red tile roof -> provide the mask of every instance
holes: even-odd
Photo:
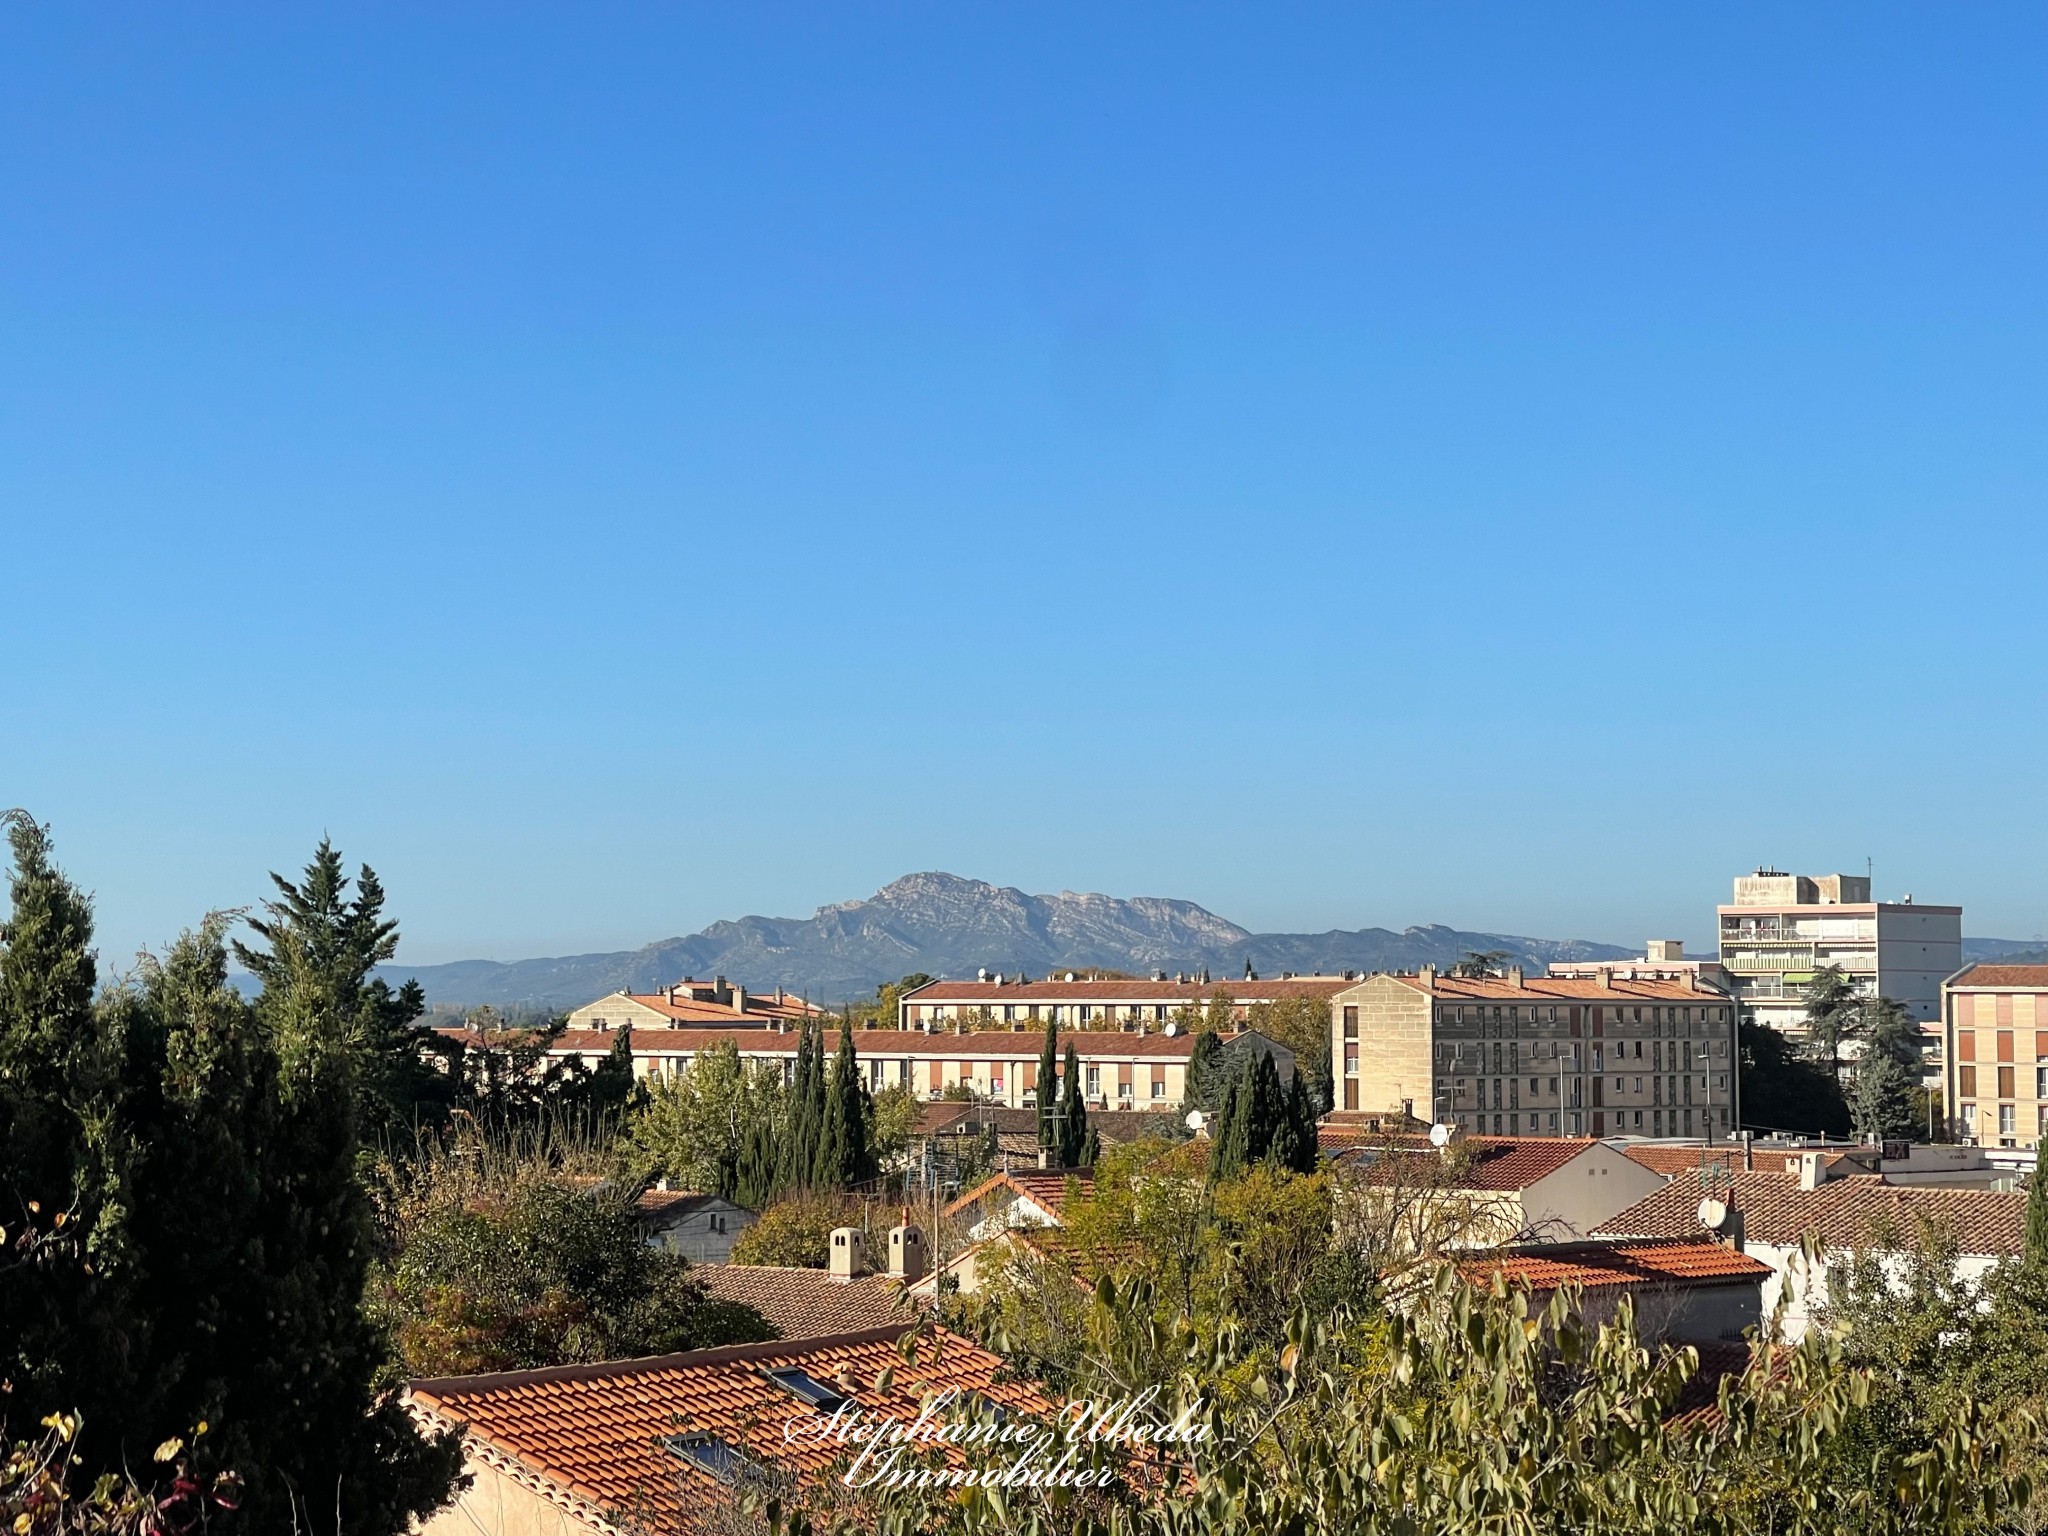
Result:
[[[1221,990],[1237,1005],[1301,998],[1323,1000],[1357,983],[1338,976],[1247,979],[1226,977],[1206,982],[1130,980],[1003,982],[936,980],[902,996],[903,1003],[992,1006],[1003,1003],[1097,1003],[1156,1002],[1199,1005]]]
[[[1093,1192],[1093,1169],[1080,1168],[1060,1170],[1021,1170],[996,1174],[946,1205],[944,1215],[951,1216],[966,1211],[1006,1191],[1013,1196],[1028,1199],[1059,1221],[1070,1188],[1084,1198]]]
[[[1545,1137],[1531,1138],[1468,1136],[1455,1145],[1467,1149],[1468,1163],[1448,1184],[1465,1189],[1509,1191],[1526,1189],[1601,1143],[1585,1138]],[[1404,1163],[1426,1159],[1449,1162],[1445,1155],[1419,1138],[1355,1138],[1335,1155],[1339,1165],[1369,1180],[1400,1178]]]
[[[700,1264],[689,1271],[713,1298],[743,1304],[760,1313],[783,1340],[803,1339],[890,1325],[907,1328],[919,1320],[900,1281],[884,1275],[865,1275],[849,1281],[837,1281],[820,1269],[762,1265]]]
[[[1647,1286],[1662,1287],[1756,1283],[1773,1273],[1771,1266],[1725,1246],[1706,1240],[1674,1239],[1613,1244],[1583,1243],[1533,1246],[1492,1251],[1459,1263],[1460,1272],[1474,1282],[1489,1283],[1497,1277],[1508,1286],[1523,1285],[1534,1291],[1550,1291],[1573,1285],[1585,1290]]]
[[[1034,1030],[986,1031],[959,1034],[890,1029],[853,1031],[856,1050],[862,1057],[964,1057],[1016,1062],[1036,1062],[1042,1045],[1042,1034]],[[695,1054],[731,1039],[743,1055],[795,1056],[800,1033],[745,1025],[721,1029],[634,1029],[633,1050],[638,1055]],[[1184,1061],[1191,1054],[1193,1037],[1114,1031],[1088,1032],[1062,1031],[1059,1038],[1062,1054],[1070,1043],[1085,1061],[1150,1058]],[[617,1031],[567,1030],[550,1046],[551,1054],[604,1054],[617,1037]],[[462,1027],[444,1027],[437,1033],[472,1044],[482,1043],[475,1032]],[[828,1030],[824,1041],[828,1052],[836,1047],[838,1032]]]
[[[1985,988],[2036,988],[2048,990],[2048,965],[2008,965],[1980,963],[1967,968],[1948,983],[1950,989]]]
[[[1611,1002],[1632,1000],[1703,1004],[1726,1003],[1727,995],[1704,984],[1694,987],[1684,980],[1611,977],[1604,986],[1599,978],[1528,976],[1518,985],[1509,977],[1470,978],[1438,974],[1427,984],[1418,976],[1402,975],[1392,978],[1419,990],[1426,990],[1439,1000],[1522,1001],[1580,1001]]]
[[[843,1449],[829,1438],[786,1443],[784,1424],[814,1416],[814,1410],[763,1374],[768,1368],[793,1367],[849,1395],[860,1408],[910,1423],[928,1396],[948,1390],[971,1391],[1014,1410],[1044,1414],[1055,1406],[1037,1387],[1008,1378],[1003,1359],[956,1335],[935,1329],[918,1338],[912,1359],[899,1352],[898,1341],[908,1330],[898,1325],[802,1342],[746,1345],[645,1359],[411,1383],[409,1396],[415,1409],[443,1423],[467,1425],[471,1453],[579,1515],[637,1513],[645,1529],[680,1532],[704,1531],[720,1512],[722,1487],[711,1475],[663,1446],[663,1439],[692,1431],[714,1436],[755,1461],[809,1480],[825,1475]]]
[[[1700,1170],[1703,1165],[1727,1168],[1732,1166],[1730,1150],[1725,1146],[1714,1146],[1704,1143],[1691,1144],[1617,1142],[1612,1144],[1634,1162],[1668,1177]]]
[[[1783,1247],[1795,1246],[1810,1232],[1827,1246],[1840,1249],[1876,1246],[1888,1232],[1910,1243],[1923,1224],[1951,1232],[1964,1254],[2012,1255],[2023,1247],[2025,1197],[2021,1194],[1934,1186],[1892,1186],[1874,1174],[1831,1179],[1812,1191],[1801,1190],[1796,1175],[1772,1171],[1736,1171],[1731,1182],[1716,1182],[1710,1192],[1741,1213],[1745,1240]],[[1618,1237],[1707,1237],[1696,1212],[1705,1191],[1696,1172],[1678,1176],[1662,1189],[1602,1223],[1599,1235]]]

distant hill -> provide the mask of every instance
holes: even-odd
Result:
[[[1102,967],[1142,974],[1208,968],[1218,976],[1240,972],[1247,960],[1263,974],[1411,969],[1425,962],[1447,967],[1469,951],[1500,950],[1532,970],[1559,959],[1625,959],[1636,951],[1612,945],[1463,931],[1439,925],[1302,934],[1255,934],[1188,901],[1071,893],[1043,897],[937,872],[906,875],[865,900],[820,907],[810,918],[745,917],[631,951],[506,962],[464,961],[432,966],[383,968],[393,983],[416,976],[433,1004],[531,1009],[569,1009],[617,990],[649,991],[685,977],[723,975],[761,991],[779,986],[835,1005],[914,971],[960,978],[987,969],[1038,976],[1068,968]]]

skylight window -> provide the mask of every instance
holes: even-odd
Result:
[[[664,1438],[661,1443],[669,1451],[683,1461],[729,1485],[737,1483],[752,1470],[752,1463],[738,1448],[705,1432],[692,1432]]]
[[[767,1378],[797,1398],[824,1412],[832,1412],[848,1401],[846,1394],[817,1380],[800,1368],[787,1367],[765,1371]]]

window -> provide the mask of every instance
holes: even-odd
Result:
[[[1966,1097],[1974,1097],[1976,1093],[1976,1068],[1972,1065],[1963,1065],[1958,1068],[1959,1092]]]
[[[1541,1093],[1541,1079],[1533,1077],[1529,1079],[1529,1091],[1533,1098]]]
[[[2008,1099],[2014,1097],[2015,1078],[2014,1068],[2008,1065],[1997,1066],[1998,1097]]]
[[[1643,1113],[1640,1109],[1633,1111],[1633,1123],[1636,1128],[1640,1128],[1643,1124]]]
[[[744,1453],[726,1442],[704,1432],[693,1432],[664,1438],[660,1443],[674,1455],[726,1484],[735,1484],[752,1470],[752,1465]]]
[[[1166,1086],[1163,1074],[1156,1069],[1151,1082],[1151,1097],[1155,1100],[1164,1100],[1166,1092]]]
[[[1100,1094],[1100,1066],[1091,1065],[1086,1068],[1086,1091],[1088,1095],[1095,1096]]]
[[[1354,1006],[1346,1006],[1343,1010],[1343,1040],[1354,1041],[1358,1038],[1358,1009]]]
[[[2048,1100],[2048,1066],[2037,1067],[2035,1097],[2042,1100]]]
[[[2016,1131],[2016,1115],[2015,1106],[2003,1103],[1999,1108],[1999,1133],[2002,1138],[2012,1138]]]
[[[824,1412],[832,1412],[848,1401],[846,1394],[819,1381],[800,1368],[786,1367],[764,1371],[767,1379],[807,1404]]]

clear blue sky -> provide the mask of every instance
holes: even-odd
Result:
[[[1541,935],[1705,940],[1729,876],[1753,864],[1876,870],[1881,892],[1964,902],[1969,932],[2024,938],[2048,930],[2043,507],[2048,468],[2048,12],[2037,6],[626,6],[11,6],[0,21],[0,798],[54,822],[64,860],[98,894],[109,951],[162,940],[210,906],[250,902],[324,832],[385,875],[416,961],[625,947],[743,912],[800,913],[931,866],[1020,886],[1186,896],[1261,929],[1439,922]]]

